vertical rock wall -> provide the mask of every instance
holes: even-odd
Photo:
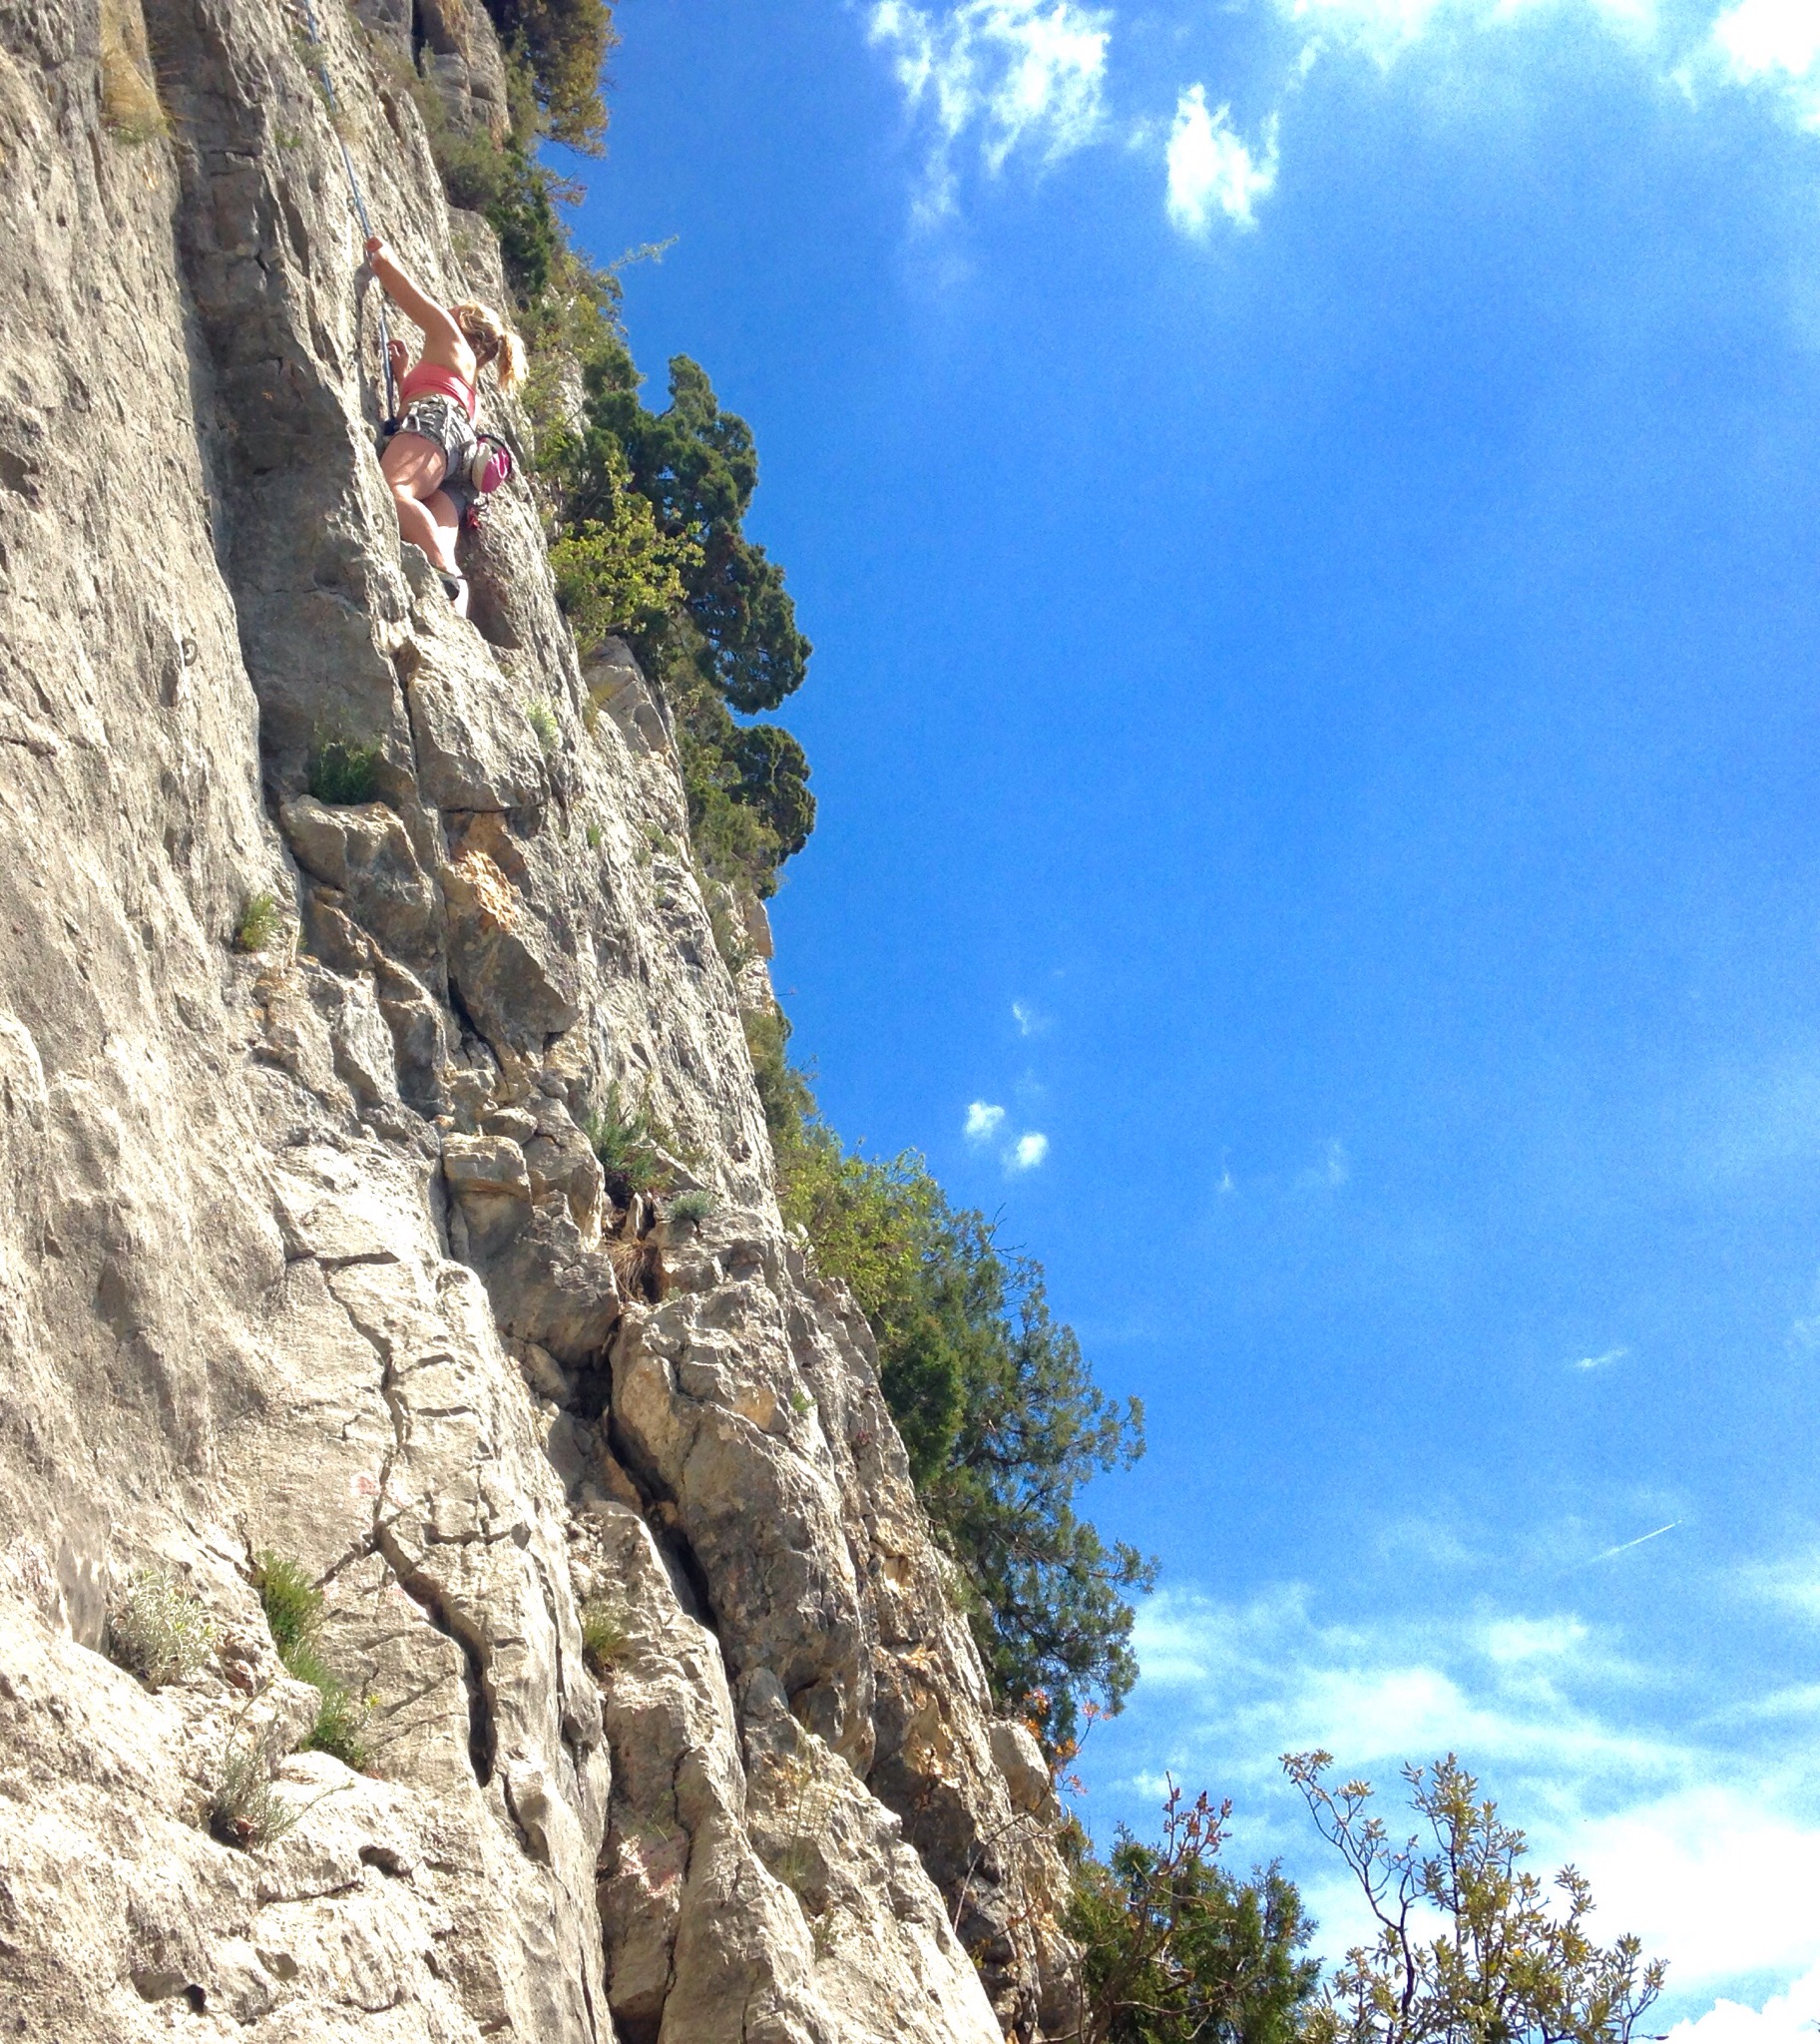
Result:
[[[622,648],[578,663],[522,484],[496,503],[473,565],[478,626],[455,621],[422,556],[401,548],[374,454],[376,324],[339,164],[345,138],[383,229],[433,288],[499,295],[491,237],[443,204],[408,81],[415,65],[462,123],[497,126],[505,76],[490,27],[454,0],[416,17],[319,0],[341,131],[311,78],[303,17],[278,0],[149,0],[143,25],[127,0],[0,0],[0,1973],[21,2034],[56,2038],[520,2039],[526,2044],[993,2039],[1065,2020],[1051,1803],[1024,1734],[1000,1724],[914,1498],[860,1317],[781,1231],[738,1007],[768,998],[760,964],[729,977],[709,929],[665,713]],[[326,1591],[325,1652],[368,1709],[366,1772],[295,1746],[314,1698],[279,1669],[250,1579],[260,1549],[297,1557]],[[152,1692],[102,1653],[107,1611],[148,1564],[173,1570],[218,1628],[202,1672]],[[712,1210],[693,1224],[613,1197],[582,1127],[614,1087],[651,1105]],[[265,1753],[295,1828],[257,1853],[217,1841],[203,1817],[228,1762]],[[305,757],[325,734],[379,742],[378,800],[331,807],[305,792]],[[163,125],[105,112],[103,49],[146,53]],[[287,936],[262,956],[232,945],[245,903],[272,894]]]

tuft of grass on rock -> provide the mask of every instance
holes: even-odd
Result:
[[[715,1202],[712,1193],[703,1189],[689,1189],[679,1194],[669,1205],[668,1217],[672,1222],[694,1226],[706,1220],[714,1210]]]
[[[268,890],[260,890],[249,896],[242,909],[235,928],[234,937],[235,948],[244,953],[258,953],[268,948],[283,928],[283,920],[274,894]]]
[[[357,1772],[364,1771],[370,1758],[364,1737],[368,1714],[365,1704],[333,1677],[325,1684],[318,1684],[319,1700],[316,1718],[303,1743],[305,1749],[325,1753]]]
[[[548,701],[540,700],[531,704],[525,713],[546,758],[555,754],[560,743],[561,729],[555,709]]]
[[[160,100],[139,0],[100,0],[101,108],[103,124],[117,140],[132,145],[143,145],[169,136],[169,121]]]
[[[200,1600],[188,1593],[169,1569],[156,1567],[141,1571],[132,1580],[107,1622],[107,1646],[110,1658],[154,1688],[186,1680],[200,1672],[214,1650],[219,1635]]]
[[[254,1579],[271,1637],[288,1670],[291,1658],[299,1649],[312,1648],[320,1628],[325,1599],[301,1563],[266,1548],[255,1558]]]
[[[601,1108],[582,1125],[601,1165],[610,1191],[621,1205],[630,1195],[656,1190],[665,1172],[659,1153],[661,1133],[645,1099],[634,1105],[626,1099],[618,1082],[613,1081]]]
[[[374,799],[384,749],[379,741],[358,741],[345,734],[319,734],[306,762],[307,791],[318,800],[331,805],[354,805]]]
[[[584,1658],[591,1671],[598,1677],[604,1676],[613,1664],[626,1651],[630,1636],[622,1610],[605,1597],[595,1597],[584,1606],[581,1617]]]
[[[319,1638],[325,1599],[300,1562],[265,1549],[255,1559],[254,1578],[271,1636],[287,1673],[318,1691],[317,1716],[303,1742],[304,1749],[325,1752],[360,1771],[368,1758],[362,1737],[367,1715],[364,1705],[337,1675],[321,1649]]]
[[[208,1807],[208,1829],[220,1842],[246,1851],[256,1851],[276,1842],[297,1824],[303,1812],[279,1795],[273,1784],[269,1764],[256,1744],[238,1742],[230,1737],[221,1775]]]

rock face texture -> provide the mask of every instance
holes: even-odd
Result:
[[[880,1397],[865,1323],[780,1227],[739,1009],[769,999],[758,957],[732,977],[715,946],[664,708],[618,645],[581,661],[557,610],[534,504],[515,483],[475,544],[476,624],[456,620],[422,556],[402,547],[375,456],[376,310],[340,164],[345,139],[377,221],[432,289],[502,295],[489,231],[443,203],[409,76],[430,82],[452,122],[499,131],[506,75],[491,28],[472,6],[317,3],[340,133],[310,72],[304,17],[270,0],[0,1],[0,1983],[13,2032],[83,2044],[155,2038],[522,2040],[522,2044],[975,2044],[1066,2029],[1068,1997],[1047,1777],[1021,1729],[999,1723]],[[295,1558],[325,1594],[322,1652],[365,1711],[363,1771],[300,1745],[316,1694],[282,1672],[253,1584],[261,1551]],[[163,1569],[213,1629],[201,1664],[154,1688],[107,1658],[109,1620],[147,1568]],[[686,1222],[607,1181],[585,1128],[613,1099],[647,1104],[708,1211]],[[221,1841],[208,1820],[231,1769],[251,1765],[293,1821],[262,1848]],[[306,758],[328,736],[379,747],[373,800],[333,805],[307,792]],[[268,894],[283,928],[259,954],[235,947],[247,902]]]

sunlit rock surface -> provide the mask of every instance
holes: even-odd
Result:
[[[375,456],[377,309],[300,16],[277,0],[153,0],[143,27],[167,128],[130,140],[102,119],[101,16],[68,0],[0,8],[0,1980],[18,2034],[81,2044],[164,2038],[957,2044],[1059,2023],[1066,1995],[1052,1796],[1027,1735],[994,1721],[985,1679],[911,1490],[859,1315],[781,1231],[739,1010],[769,1004],[762,910],[736,902],[755,955],[730,977],[693,869],[668,716],[622,647],[577,662],[522,478],[475,544],[476,625],[456,621],[423,557],[402,549]],[[448,296],[502,294],[488,231],[444,206],[412,95],[409,10],[321,3],[342,129],[375,215],[410,266]],[[326,1590],[325,1653],[367,1709],[367,1772],[298,1752],[314,1695],[281,1673],[250,1577],[262,1549],[298,1558]],[[104,1657],[105,1613],[148,1565],[172,1569],[217,1628],[207,1665],[155,1693]],[[584,1129],[615,1084],[658,1116],[713,1211],[693,1225],[613,1198]],[[454,120],[499,131],[505,70],[485,19],[450,0],[420,11],[415,59]],[[259,1851],[218,1841],[207,1815],[232,1754],[267,1755],[295,1826]],[[374,800],[329,806],[306,792],[306,757],[326,734],[379,742]],[[269,893],[285,927],[262,954],[234,948],[246,902]],[[140,38],[110,0],[113,46]]]

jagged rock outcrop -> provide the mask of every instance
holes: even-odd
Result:
[[[694,868],[668,715],[622,647],[577,661],[522,482],[494,510],[475,568],[477,626],[455,620],[423,557],[401,546],[373,451],[377,334],[338,153],[345,138],[384,230],[438,287],[501,294],[488,231],[443,204],[409,78],[430,80],[450,121],[499,133],[506,77],[492,29],[472,6],[321,8],[340,138],[285,0],[21,0],[0,7],[0,1966],[17,2032],[85,2044],[171,2035],[657,2044],[959,2044],[1065,2022],[1066,1958],[1041,1757],[1001,1724],[913,1495],[860,1317],[781,1229],[739,1011],[770,1000],[760,956],[728,975]],[[326,1595],[323,1653],[366,1709],[366,1771],[296,1746],[315,1695],[280,1672],[252,1583],[254,1553],[298,1559]],[[170,1569],[217,1629],[202,1665],[154,1691],[103,1654],[109,1610],[150,1564]],[[615,1088],[649,1105],[711,1211],[686,1223],[609,1185],[584,1129]],[[269,1763],[295,1827],[257,1852],[212,1836],[206,1818],[230,1761]],[[304,763],[326,734],[379,745],[375,799],[342,806],[309,795]],[[104,51],[154,68],[165,129],[105,113]],[[260,956],[233,943],[249,899],[275,898],[284,936]]]

